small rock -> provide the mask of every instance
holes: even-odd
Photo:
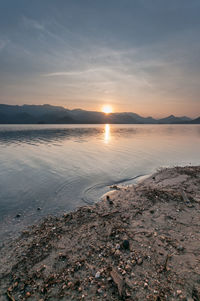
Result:
[[[137,264],[140,265],[143,263],[143,259],[141,258],[140,258],[137,260]]]
[[[74,284],[72,282],[68,282],[67,286],[70,287]]]
[[[179,251],[183,251],[184,249],[185,248],[181,245],[177,247],[178,252]]]
[[[100,288],[97,290],[98,294],[102,294],[103,292],[104,291]]]
[[[120,244],[116,244],[115,249],[120,249]]]
[[[108,196],[107,194],[106,199],[110,205],[113,205],[113,201],[111,200],[109,194]]]
[[[177,290],[177,294],[178,296],[182,294],[182,291],[181,290]]]
[[[31,295],[30,291],[29,293],[28,291],[26,294],[26,297],[30,297]]]
[[[18,285],[18,282],[15,282],[13,286],[15,289]]]
[[[120,250],[116,250],[114,254],[116,256],[120,256],[121,254]]]
[[[123,248],[127,250],[130,248],[130,245],[128,240],[124,240],[122,244]]]
[[[95,278],[100,278],[101,274],[99,271],[95,274]]]
[[[127,264],[125,267],[126,272],[127,271],[131,271],[131,266]]]

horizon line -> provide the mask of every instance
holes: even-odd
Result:
[[[131,111],[116,111],[106,114],[104,112],[96,110],[89,110],[78,107],[79,108],[68,109],[70,108],[60,105],[54,105],[46,103],[40,104],[26,104],[26,103],[19,105],[21,104],[10,104],[0,103],[0,105],[11,106],[17,106],[21,107],[26,106],[45,106],[60,107],[70,111],[76,110],[80,110],[90,112],[96,112],[101,113],[107,115],[118,114],[122,114],[131,113],[136,114],[139,116],[146,118],[161,119],[166,118],[171,116],[178,117],[186,117],[192,119],[192,120],[197,118],[200,117],[200,112],[196,117],[192,117],[187,115],[176,115],[172,113],[168,115],[165,117],[165,115],[163,115],[164,117],[154,117],[150,115],[145,116],[141,115],[138,113]]]

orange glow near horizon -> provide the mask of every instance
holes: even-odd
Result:
[[[104,105],[102,108],[102,112],[106,114],[109,114],[113,112],[112,106],[108,105]]]

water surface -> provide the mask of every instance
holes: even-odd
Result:
[[[7,238],[22,229],[26,226],[49,214],[59,214],[65,211],[73,210],[79,206],[97,201],[109,189],[109,185],[116,183],[132,183],[138,176],[150,174],[160,167],[191,164],[197,166],[200,162],[199,158],[200,144],[200,125],[195,125],[0,125],[0,238]],[[21,214],[20,218],[15,217],[17,213]],[[40,207],[40,212],[36,209]]]

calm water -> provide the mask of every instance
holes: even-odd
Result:
[[[200,164],[200,125],[193,125],[96,125],[10,125],[2,125],[0,129],[0,238],[3,239],[17,232],[27,225],[35,222],[43,216],[50,214],[58,214],[64,211],[72,210],[78,206],[97,201],[103,193],[109,190],[109,185],[122,182],[126,184],[135,181],[134,178],[151,173],[160,167],[191,164],[196,165]],[[21,214],[20,218],[15,218],[17,213]],[[39,206],[42,210],[38,211]]]

